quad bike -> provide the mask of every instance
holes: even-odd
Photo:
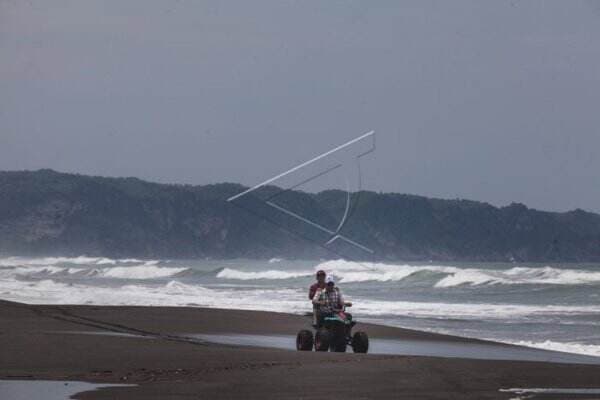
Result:
[[[352,335],[351,330],[356,323],[349,314],[345,313],[345,309],[340,311],[324,315],[319,318],[319,323],[314,326],[316,331],[314,337],[311,330],[303,329],[297,334],[296,343],[297,350],[302,351],[311,351],[314,345],[315,351],[322,351],[345,352],[348,345],[351,346],[355,353],[368,353],[369,341],[368,336],[365,332],[359,331]],[[350,307],[350,304],[345,305]]]

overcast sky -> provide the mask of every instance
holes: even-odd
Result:
[[[377,150],[363,162],[363,188],[449,198],[467,198],[504,206],[514,201],[547,210],[600,209],[600,1],[269,1],[62,1],[0,0],[0,170],[51,168],[63,171],[112,176],[134,176],[154,181],[201,184],[229,181],[252,185],[372,129],[377,131]],[[327,185],[336,185],[337,178],[329,178]]]

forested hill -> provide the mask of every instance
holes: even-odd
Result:
[[[275,257],[298,258],[337,258],[343,255],[368,260],[579,261],[600,261],[600,215],[580,210],[563,213],[543,212],[518,204],[498,208],[485,203],[463,200],[445,200],[391,193],[358,192],[352,195],[352,207],[340,234],[373,251],[367,252],[338,239],[331,245],[325,245],[329,236],[274,209],[250,203],[233,204],[225,200],[245,189],[241,186],[228,183],[200,186],[156,184],[133,178],[108,178],[59,173],[51,170],[0,172],[0,255],[79,255],[122,257],[201,258],[268,258]],[[347,194],[336,189],[315,194],[295,191],[279,193],[276,187],[266,187],[255,193],[261,199],[267,199],[334,232],[344,214]]]

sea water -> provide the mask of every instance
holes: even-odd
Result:
[[[600,356],[600,264],[440,263],[363,263],[340,260],[307,261],[278,259],[264,260],[149,260],[99,258],[82,256],[73,258],[63,257],[40,258],[0,257],[0,298],[33,304],[159,305],[210,307],[304,313],[312,309],[307,297],[308,287],[314,280],[315,271],[321,269],[333,276],[347,299],[353,301],[352,313],[357,320],[477,338],[488,339],[546,349]]]
[[[82,392],[95,390],[108,387],[127,387],[136,385],[108,384],[94,384],[85,382],[71,381],[54,381],[32,380],[0,380],[0,399],[5,400],[64,400],[71,399],[73,395]]]

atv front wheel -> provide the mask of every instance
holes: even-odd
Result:
[[[366,353],[368,352],[369,344],[369,340],[368,335],[364,332],[356,332],[353,336],[352,340],[352,344],[353,350],[356,353]]]
[[[338,340],[335,342],[331,344],[331,350],[335,352],[346,352],[346,350],[347,344],[345,338],[342,338],[342,340]]]
[[[330,331],[331,335],[332,335],[330,343],[330,350],[334,352],[346,352],[347,343],[346,332],[346,327],[341,324],[336,324]]]
[[[307,330],[301,330],[297,335],[296,343],[296,347],[298,351],[311,351],[313,346],[313,335],[311,331]]]
[[[320,351],[325,352],[329,350],[329,348],[331,340],[331,336],[329,332],[325,329],[319,329],[316,334],[314,343],[315,351]]]

